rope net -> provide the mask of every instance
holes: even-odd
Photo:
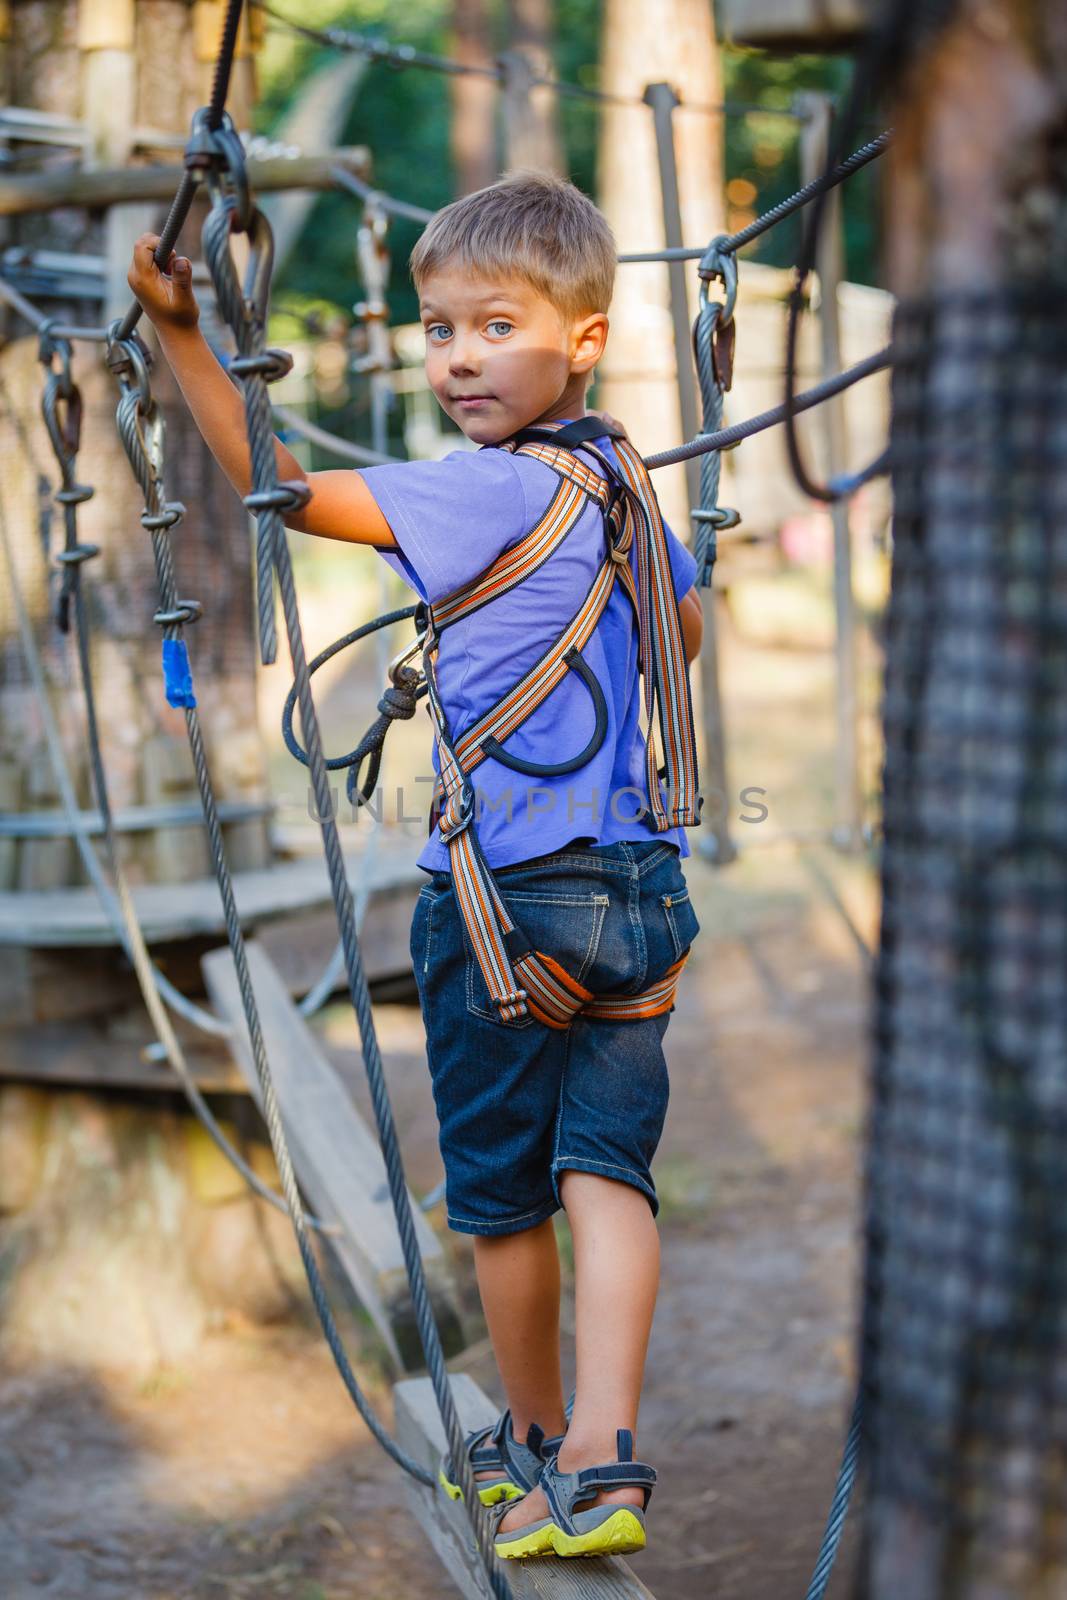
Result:
[[[896,511],[892,593],[887,619],[882,943],[875,985],[873,1090],[867,1180],[867,1266],[861,1388],[871,1475],[864,1593],[971,1596],[1062,1594],[1067,1568],[1067,706],[1067,311],[1060,296],[1013,293],[908,306],[898,312],[895,339],[893,467]]]

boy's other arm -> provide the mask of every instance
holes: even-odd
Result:
[[[190,261],[172,256],[168,273],[161,272],[152,260],[159,236],[147,234],[138,239],[127,281],[156,328],[161,346],[197,426],[226,477],[240,496],[249,494],[252,484],[243,399],[203,338],[198,325],[199,311],[192,289]],[[391,529],[362,478],[352,469],[307,473],[281,440],[273,440],[278,479],[308,483],[312,497],[301,510],[284,514],[286,525],[314,535],[387,548],[397,548]]]
[[[688,590],[679,603],[679,612],[687,661],[692,662],[701,649],[704,625],[702,603],[695,585]]]

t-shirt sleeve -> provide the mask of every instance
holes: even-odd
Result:
[[[528,531],[528,514],[522,480],[507,450],[484,449],[476,451],[454,451],[440,461],[420,461],[359,469],[397,541],[397,551],[379,549],[379,553],[422,598],[432,604],[477,577],[508,547]]]
[[[688,548],[674,533],[668,525],[664,523],[675,596],[680,601],[693,586],[698,574],[698,563]]]

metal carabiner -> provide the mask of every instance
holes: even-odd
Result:
[[[702,307],[709,304],[708,286],[711,281],[718,280],[724,285],[724,295],[720,317],[720,326],[725,327],[732,321],[736,306],[738,287],[738,271],[735,253],[731,250],[723,251],[720,247],[728,241],[730,236],[725,234],[714,237],[697,266],[698,275],[702,281],[700,294]]]
[[[424,646],[426,636],[424,631],[412,643],[405,647],[393,658],[388,667],[388,676],[393,685],[399,685],[402,680],[402,675],[409,670],[409,664],[421,653]]]

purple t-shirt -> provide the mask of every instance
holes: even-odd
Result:
[[[526,777],[488,756],[473,771],[478,832],[489,866],[497,868],[551,852],[578,838],[596,844],[662,838],[690,854],[683,827],[657,834],[638,814],[648,801],[636,616],[623,586],[618,582],[582,655],[604,691],[608,714],[607,734],[597,754],[578,771],[554,777]],[[396,539],[398,550],[378,552],[431,605],[474,579],[537,524],[560,483],[551,467],[533,458],[490,447],[451,453],[442,460],[378,466],[360,470]],[[578,522],[548,561],[511,591],[443,630],[437,661],[439,691],[452,738],[457,739],[523,677],[577,613],[607,552],[601,510],[590,501]],[[557,763],[584,749],[595,727],[594,707],[587,687],[570,671],[531,716],[505,742],[509,752],[536,763]],[[666,530],[675,592],[680,599],[693,585],[698,567],[692,555],[670,530]],[[449,855],[436,827],[417,861],[426,870],[449,870]],[[612,459],[609,439],[595,442]],[[434,740],[433,769],[440,769]]]

